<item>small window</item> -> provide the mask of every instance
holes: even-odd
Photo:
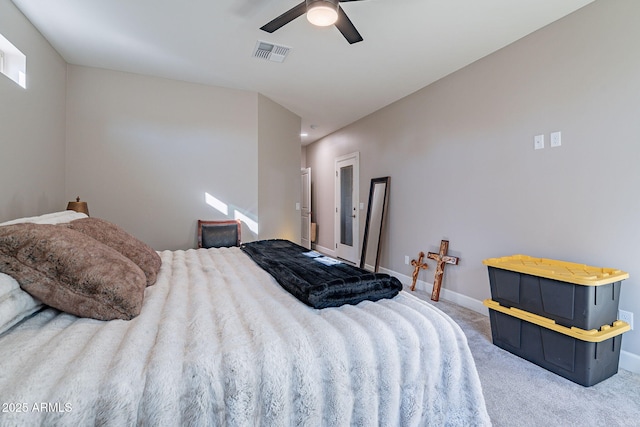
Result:
[[[26,88],[26,56],[1,34],[0,35],[0,72],[24,88]]]

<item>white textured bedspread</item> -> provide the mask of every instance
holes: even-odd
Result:
[[[147,288],[142,313],[131,321],[116,320],[107,322],[80,318],[50,309],[44,310],[0,336],[0,426],[40,425],[63,426],[334,426],[478,426],[490,424],[475,366],[463,332],[450,318],[432,306],[403,291],[395,299],[317,310],[306,306],[285,291],[238,248],[160,252],[163,263],[156,285]]]

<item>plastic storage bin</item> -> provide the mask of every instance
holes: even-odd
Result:
[[[621,281],[629,277],[628,273],[616,269],[595,267],[580,264],[521,255],[515,255],[499,258],[492,258],[482,261],[488,268],[492,299],[507,307],[513,307],[549,318],[564,326],[573,326],[583,329],[595,329],[607,324],[611,325],[617,318]]]
[[[515,308],[507,308],[494,301],[487,299],[482,303],[489,308],[493,343],[497,346],[581,385],[591,386],[617,373],[618,368],[622,334],[630,329],[629,325],[622,321],[616,321],[611,325],[604,325],[598,330],[585,330],[573,327],[569,328],[559,325],[552,320]]]

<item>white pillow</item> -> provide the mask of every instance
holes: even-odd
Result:
[[[77,219],[89,217],[86,214],[70,210],[45,214],[39,216],[20,218],[1,223],[0,226],[9,225],[20,223],[52,224],[56,224],[67,223]]]
[[[1,334],[26,317],[31,315],[42,307],[42,303],[20,288],[18,282],[10,276],[0,272],[0,334]]]

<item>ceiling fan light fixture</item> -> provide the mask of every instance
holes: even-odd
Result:
[[[317,26],[329,26],[334,24],[338,18],[338,2],[328,1],[324,0],[314,1],[308,2],[306,15],[309,22]]]

